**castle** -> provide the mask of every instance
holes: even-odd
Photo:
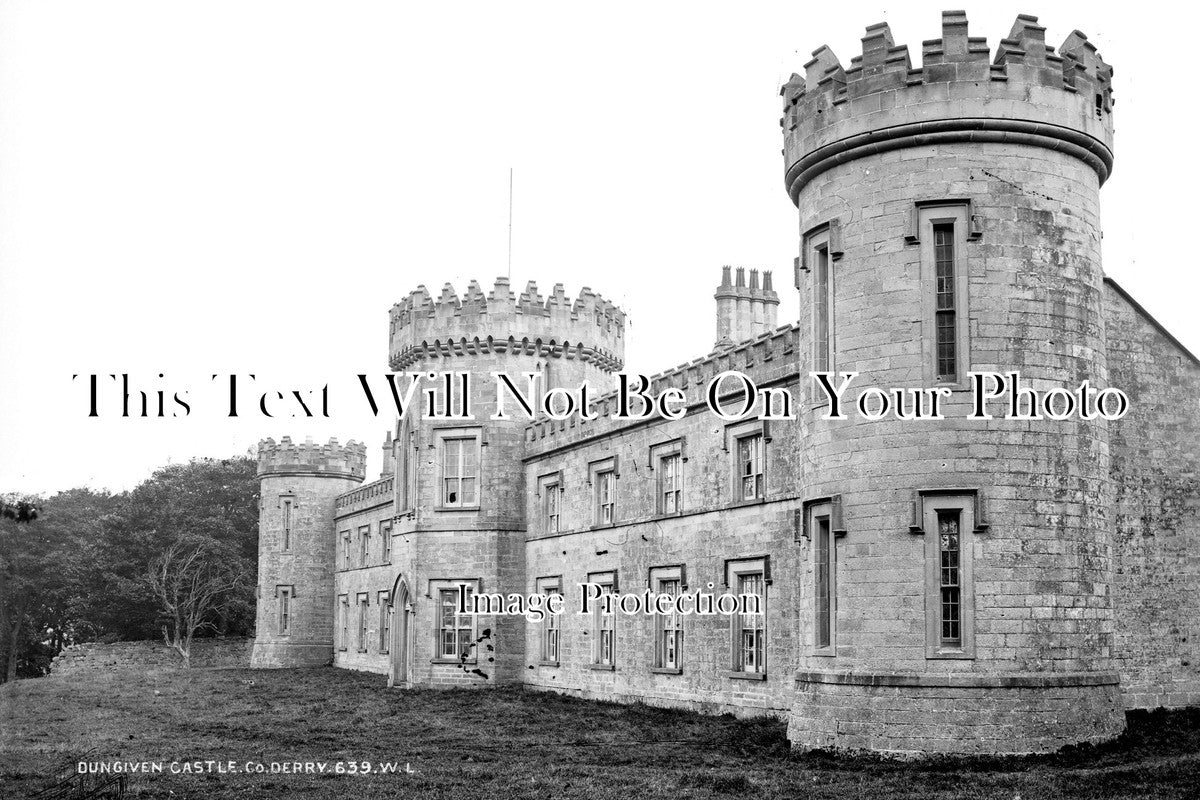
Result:
[[[333,665],[383,674],[396,687],[524,686],[597,698],[786,717],[794,746],[908,753],[1029,753],[1111,738],[1123,730],[1125,709],[1200,703],[1198,413],[1200,362],[1101,271],[1099,190],[1113,168],[1111,69],[1078,31],[1055,50],[1034,17],[1021,15],[992,56],[985,39],[969,36],[963,12],[944,13],[941,37],[923,42],[920,69],[883,23],[867,28],[861,53],[845,66],[824,46],[782,87],[785,187],[798,212],[801,254],[794,268],[800,319],[778,327],[772,274],[725,269],[717,294],[716,346],[712,353],[653,377],[654,388],[681,387],[695,400],[713,376],[732,369],[798,397],[796,419],[723,421],[696,403],[682,419],[610,420],[611,399],[600,399],[597,420],[490,420],[495,394],[481,385],[471,424],[404,419],[385,443],[383,476],[364,485],[364,446],[264,441],[259,447],[262,511],[255,667]],[[532,282],[519,294],[500,278],[487,293],[473,281],[461,298],[448,284],[436,299],[421,286],[390,310],[391,370],[537,373],[547,386],[610,385],[623,364],[625,314],[587,288],[572,301],[558,285],[546,299]],[[520,616],[459,614],[456,593],[565,594],[586,581],[614,592],[732,590],[762,599],[758,612],[723,616],[564,614],[533,623]],[[969,371],[1017,372],[1033,387],[1114,386],[1129,394],[1132,410],[1122,419],[968,420],[967,381]],[[943,421],[830,419],[810,371],[859,372],[859,386],[949,388]]]

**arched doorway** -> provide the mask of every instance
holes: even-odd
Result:
[[[388,681],[388,688],[399,686],[403,688],[409,686],[410,621],[412,613],[411,597],[406,582],[402,576],[398,576],[391,594],[392,632],[389,646],[391,658]]]

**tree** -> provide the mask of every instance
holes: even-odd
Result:
[[[166,621],[161,627],[165,643],[180,653],[186,665],[190,663],[192,641],[197,632],[206,629],[217,630],[216,619],[226,610],[239,601],[240,590],[246,585],[246,574],[237,557],[209,541],[189,541],[187,537],[180,537],[151,563],[148,577]]]
[[[100,518],[113,506],[114,496],[78,488],[44,500],[25,498],[23,503],[35,511],[23,524],[20,512],[0,517],[0,680],[45,674],[54,655],[66,644],[91,631],[82,630],[75,619],[75,609],[94,593],[92,588],[80,583],[79,576],[89,545],[101,532]],[[11,508],[16,505],[5,499]]]

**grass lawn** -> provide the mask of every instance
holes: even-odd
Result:
[[[70,760],[162,761],[168,771],[172,762],[235,761],[240,771],[247,762],[356,762],[408,762],[413,773],[357,775],[165,773],[131,778],[131,797],[214,798],[286,797],[407,798],[684,798],[975,798],[1200,798],[1200,710],[1131,715],[1129,731],[1117,742],[1098,748],[1074,748],[1054,756],[987,760],[946,760],[900,763],[871,758],[791,754],[782,721],[707,717],[688,712],[587,701],[518,690],[388,692],[381,677],[327,668],[298,670],[128,670],[74,679],[51,676],[0,686],[0,797],[26,797],[51,782],[56,771]]]

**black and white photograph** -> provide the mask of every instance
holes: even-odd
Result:
[[[1200,180],[1189,32],[1200,29],[1200,9],[1162,2],[999,4],[749,2],[587,3],[365,0],[0,0],[0,797],[44,800],[310,798],[1187,800],[1200,786],[1200,285],[1192,239]]]

